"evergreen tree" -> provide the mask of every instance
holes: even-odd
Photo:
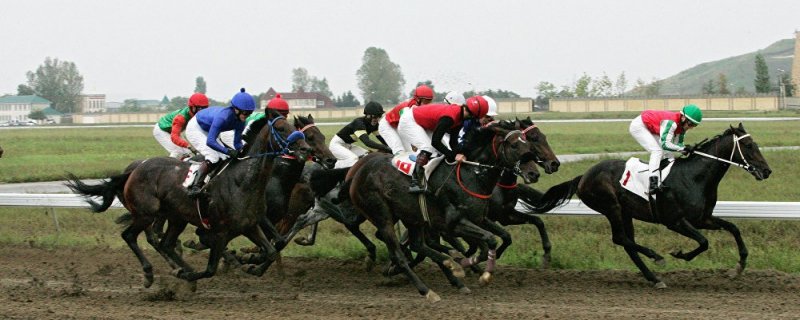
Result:
[[[194,92],[196,93],[200,93],[205,94],[207,90],[207,85],[203,77],[202,76],[198,76],[196,79],[196,84]]]
[[[764,58],[759,52],[755,58],[755,69],[756,75],[754,81],[756,93],[768,93],[771,87],[770,82],[770,78],[768,68]]]

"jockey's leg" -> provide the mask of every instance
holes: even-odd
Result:
[[[201,188],[205,185],[205,178],[212,169],[214,164],[207,160],[204,160],[199,166],[195,175],[195,178],[192,183],[189,187],[188,193],[190,197],[194,197],[198,196],[201,192]]]
[[[430,152],[423,150],[421,150],[417,156],[416,160],[416,164],[411,178],[411,184],[409,188],[409,193],[420,193],[424,192],[425,188],[423,185],[424,177],[424,167],[428,162],[431,156]]]

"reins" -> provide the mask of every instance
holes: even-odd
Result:
[[[741,150],[741,146],[738,141],[750,136],[750,134],[746,134],[742,136],[736,136],[734,132],[733,143],[733,147],[729,159],[725,159],[699,151],[694,151],[691,153],[697,154],[701,156],[719,161],[740,167],[748,172],[752,170],[752,167],[745,158]],[[744,164],[742,164],[732,161],[734,156],[737,151]]]

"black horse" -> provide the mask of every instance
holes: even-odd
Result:
[[[708,249],[708,241],[697,229],[726,230],[732,234],[738,246],[739,260],[734,273],[739,274],[745,268],[748,253],[738,228],[731,222],[712,216],[717,200],[717,189],[723,177],[731,165],[742,167],[759,180],[767,179],[772,172],[757,145],[741,124],[737,128],[732,127],[709,141],[698,144],[689,157],[676,160],[669,174],[663,183],[668,189],[659,193],[655,206],[643,198],[623,189],[619,181],[625,169],[625,160],[606,160],[592,167],[583,175],[553,187],[545,193],[536,206],[528,206],[533,211],[539,213],[546,212],[563,203],[576,194],[589,207],[605,216],[611,225],[613,242],[623,247],[645,278],[654,284],[656,288],[666,288],[665,284],[648,269],[638,254],[642,254],[662,265],[665,259],[651,249],[637,244],[634,239],[633,219],[664,225],[669,229],[694,240],[700,245],[686,254],[680,250],[670,253],[674,257],[688,261]]]
[[[530,167],[531,164],[541,166],[548,174],[557,171],[560,163],[548,144],[545,134],[529,118],[517,119],[513,122],[524,135],[524,139],[531,144],[532,152],[522,156],[516,170],[504,170],[493,194],[488,216],[491,220],[506,224],[534,223],[539,229],[546,254],[545,261],[549,261],[550,244],[543,221],[535,216],[518,213],[514,208],[518,198],[517,194],[532,192],[541,196],[534,190],[525,187],[522,192],[517,189],[517,177],[521,176],[526,184],[538,181],[539,174],[535,167]],[[364,245],[368,253],[366,261],[368,270],[374,265],[376,256],[376,246],[360,231],[359,226],[367,219],[356,213],[349,202],[337,203],[338,188],[330,189],[335,186],[325,179],[317,179],[310,186],[305,183],[298,184],[295,193],[305,195],[296,199],[305,199],[303,203],[308,204],[307,200],[312,192],[317,197],[316,204],[313,208],[304,207],[298,203],[288,215],[297,219],[283,222],[277,225],[279,231],[286,235],[287,241],[292,239],[300,229],[312,225],[311,236],[294,239],[298,245],[314,245],[317,223],[329,217],[342,224]],[[310,175],[310,171],[318,170],[319,166],[308,166],[306,175]],[[295,222],[293,226],[287,225],[288,222]],[[412,265],[422,261],[418,258]],[[467,255],[471,255],[476,251],[472,250]],[[504,245],[510,244],[510,239]]]
[[[295,161],[304,162],[311,153],[312,149],[288,121],[281,117],[274,120],[261,119],[251,125],[251,132],[255,132],[248,141],[244,159],[232,159],[221,166],[220,173],[205,186],[205,197],[196,200],[190,199],[181,184],[189,168],[189,164],[172,158],[153,158],[139,163],[130,171],[112,177],[101,185],[90,186],[71,176],[68,186],[76,192],[88,196],[99,196],[103,198],[102,204],[87,198],[94,212],[106,211],[115,197],[122,192],[123,204],[129,212],[117,221],[128,225],[121,235],[139,259],[145,274],[145,287],[149,287],[153,281],[152,266],[138,246],[136,239],[141,232],[151,227],[154,221],[163,217],[169,222],[165,236],[159,241],[153,238],[154,232],[147,232],[148,240],[173,268],[173,274],[182,279],[190,281],[213,276],[228,241],[239,235],[244,235],[273,257],[278,254],[259,226],[264,214],[266,184],[276,156],[293,156]],[[175,252],[177,238],[189,222],[199,228],[205,228],[200,215],[211,224],[201,240],[211,248],[206,271],[196,272]],[[259,276],[265,272],[272,260],[258,266],[247,266],[246,272]]]
[[[479,132],[474,142],[475,149],[467,153],[467,159],[478,162],[472,164],[460,163],[452,165],[442,164],[431,175],[429,183],[429,194],[423,198],[428,203],[426,212],[420,209],[419,197],[408,192],[410,181],[407,176],[395,169],[390,162],[391,155],[372,154],[360,159],[347,173],[348,177],[339,198],[348,198],[359,213],[368,219],[378,230],[376,236],[386,244],[393,264],[400,268],[423,296],[432,301],[438,301],[440,297],[422,282],[409,266],[408,256],[395,233],[394,224],[400,220],[408,230],[411,250],[430,258],[437,264],[453,286],[457,287],[463,292],[470,292],[457,277],[464,274],[458,263],[441,251],[447,252],[446,248],[430,247],[428,238],[437,234],[449,235],[484,244],[478,261],[488,261],[486,270],[480,279],[483,284],[490,282],[494,267],[497,244],[494,235],[506,232],[501,227],[485,219],[488,200],[502,170],[512,170],[523,155],[531,152],[530,144],[525,141],[523,132],[514,129],[514,123],[505,123],[492,126]],[[336,174],[337,169],[329,172],[317,172],[323,175]]]

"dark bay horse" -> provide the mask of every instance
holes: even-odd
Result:
[[[509,209],[515,212],[514,207],[517,201],[517,191],[516,187],[517,176],[522,177],[525,183],[532,183],[538,180],[539,174],[534,166],[538,164],[548,173],[552,173],[558,170],[560,163],[547,142],[545,134],[529,118],[513,121],[517,129],[522,130],[526,141],[531,143],[532,152],[524,155],[516,169],[503,171],[500,182],[493,193],[489,214],[490,219],[506,224],[518,224],[532,221],[539,228],[545,250],[549,257],[550,245],[544,225],[540,218],[532,215],[514,214]],[[277,226],[279,231],[289,240],[301,229],[311,225],[313,230],[308,238],[299,238],[294,241],[301,245],[313,245],[316,233],[316,227],[318,222],[330,217],[342,224],[364,245],[368,252],[367,261],[368,270],[375,263],[376,255],[376,246],[360,231],[359,226],[367,219],[356,213],[350,202],[344,202],[338,205],[331,201],[337,198],[338,188],[331,189],[333,185],[321,179],[310,186],[305,183],[298,184],[294,194],[304,194],[297,199],[305,199],[303,204],[309,204],[308,199],[314,196],[318,197],[316,205],[312,208],[305,207],[298,202],[288,214],[298,220],[294,225],[288,225],[292,220],[283,222]],[[307,167],[308,171],[317,170],[312,167]],[[511,182],[504,182],[505,178]]]
[[[768,179],[771,171],[758,146],[740,123],[738,127],[732,126],[720,135],[697,145],[689,157],[675,160],[671,172],[663,182],[669,189],[658,194],[653,211],[648,201],[622,188],[619,181],[625,169],[625,160],[609,160],[601,162],[587,170],[583,175],[556,186],[547,191],[536,206],[529,206],[532,211],[540,213],[551,210],[576,194],[589,207],[605,216],[611,225],[613,242],[623,248],[645,277],[657,288],[666,288],[665,284],[649,270],[640,257],[639,252],[658,263],[663,263],[664,259],[654,251],[635,242],[633,219],[665,225],[668,229],[695,240],[699,247],[687,253],[679,250],[671,253],[673,257],[689,261],[708,248],[708,241],[697,229],[719,230],[723,229],[731,233],[735,239],[739,254],[739,259],[735,271],[737,275],[745,268],[748,252],[738,228],[731,222],[712,216],[717,200],[717,192],[720,182],[731,165],[742,167],[758,180]]]
[[[481,277],[482,284],[490,281],[494,265],[494,258],[497,245],[493,235],[506,232],[501,227],[485,219],[488,200],[502,171],[513,169],[524,154],[531,152],[530,144],[525,141],[523,132],[514,128],[514,123],[502,123],[490,127],[486,130],[473,131],[478,137],[473,141],[474,149],[467,153],[467,158],[476,163],[441,164],[431,175],[429,182],[429,194],[425,196],[428,213],[421,211],[418,196],[407,192],[411,181],[408,177],[394,168],[390,161],[391,155],[371,154],[361,159],[349,170],[342,197],[349,198],[358,213],[367,218],[378,230],[376,236],[387,245],[392,263],[400,268],[421,294],[431,301],[440,301],[439,296],[425,285],[413,271],[409,265],[408,257],[395,232],[394,225],[399,220],[408,230],[411,250],[430,258],[437,264],[453,286],[457,287],[463,292],[469,291],[455,275],[463,272],[451,257],[441,252],[446,250],[430,247],[427,234],[430,228],[438,234],[450,235],[486,245],[481,252],[480,261],[488,261],[486,271]]]
[[[231,160],[226,164],[221,164],[220,173],[205,186],[205,197],[195,200],[189,198],[182,185],[190,164],[171,158],[154,158],[141,162],[131,171],[112,177],[101,185],[89,186],[74,178],[70,179],[69,186],[75,191],[86,196],[99,196],[103,198],[102,204],[87,199],[95,212],[106,211],[122,187],[123,205],[130,212],[119,219],[128,226],[122,233],[122,237],[139,259],[145,274],[145,287],[153,282],[152,266],[138,246],[136,240],[141,232],[148,228],[159,218],[165,218],[169,222],[167,232],[154,248],[173,266],[173,274],[179,278],[190,281],[213,276],[228,241],[239,235],[244,235],[273,257],[277,253],[258,224],[264,217],[266,184],[276,156],[293,156],[296,162],[304,162],[311,152],[311,148],[306,142],[302,134],[283,117],[273,120],[261,119],[251,124],[251,132],[256,132],[247,145],[244,158]],[[212,249],[205,272],[195,272],[175,251],[176,239],[189,222],[202,230],[201,213],[211,224],[210,229],[204,231],[204,242]],[[256,275],[264,274],[272,260],[258,266],[247,266],[246,272]],[[153,245],[157,240],[150,239],[151,231],[148,235],[148,241]]]

